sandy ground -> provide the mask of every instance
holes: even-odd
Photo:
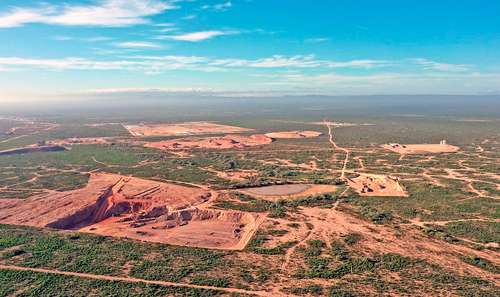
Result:
[[[240,250],[244,249],[264,217],[258,214],[253,214],[235,211],[223,211],[198,208],[191,208],[173,212],[152,218],[148,217],[130,222],[128,216],[120,217],[110,217],[100,222],[80,229],[79,231],[117,237],[123,237],[152,242],[164,243],[185,246],[217,249]]]
[[[286,185],[277,185],[261,187],[247,188],[239,191],[245,194],[264,199],[268,200],[285,199],[290,199],[308,196],[335,192],[338,187],[331,185],[301,184],[288,184]]]
[[[300,163],[300,164],[292,162],[292,160],[288,160],[284,159],[274,158],[275,159],[267,160],[258,160],[260,163],[268,165],[275,165],[291,167],[296,167],[310,171],[314,171],[319,170],[317,162],[320,159],[312,160],[311,160],[307,163]]]
[[[54,145],[69,146],[73,145],[77,145],[84,144],[82,145],[99,144],[108,144],[114,141],[114,138],[110,137],[97,137],[93,138],[72,138],[55,140],[48,142],[49,144]]]
[[[286,131],[284,132],[275,132],[264,134],[267,136],[276,139],[293,139],[308,138],[317,137],[321,135],[322,133],[315,131]]]
[[[176,136],[191,135],[214,134],[219,134],[238,133],[252,131],[252,129],[238,127],[207,122],[185,122],[187,123],[165,124],[151,124],[129,125],[122,125],[134,136],[139,136],[143,137],[148,136]]]
[[[382,146],[384,148],[400,154],[425,154],[432,153],[430,154],[441,153],[453,153],[458,151],[459,147],[447,144],[400,144],[394,143],[396,144],[386,144]]]
[[[171,209],[181,209],[204,202],[210,197],[211,193],[205,190],[146,180],[118,175],[95,173],[90,176],[87,186],[81,189],[63,192],[50,191],[46,193],[17,201],[16,205],[4,207],[4,202],[0,199],[0,223],[27,225],[41,227],[50,226],[59,227],[63,229],[77,229],[82,225],[94,223],[98,219],[99,206],[107,205],[109,217],[121,209],[132,209],[137,211],[165,204]],[[104,203],[111,198],[115,200],[111,203]],[[103,213],[101,219],[107,216]]]
[[[214,137],[181,139],[177,139],[165,141],[151,142],[145,144],[145,147],[155,148],[169,151],[176,150],[203,149],[220,149],[243,148],[269,144],[272,142],[272,138],[266,137],[268,136],[257,134],[259,135],[242,136],[244,135],[228,135],[221,137]]]
[[[258,172],[254,170],[245,170],[223,171],[219,171],[208,168],[207,170],[216,174],[219,178],[223,178],[223,179],[241,182],[252,178],[258,176]]]
[[[220,211],[204,209],[202,205],[218,194],[201,188],[188,187],[111,174],[92,174],[86,187],[78,190],[63,192],[52,191],[22,200],[0,200],[0,223],[76,230],[110,236],[125,237],[139,240],[220,249],[243,249],[263,219],[262,215],[231,211]]]
[[[429,237],[412,225],[401,225],[399,231],[385,225],[377,225],[360,219],[347,208],[341,206],[333,209],[309,208],[301,208],[304,219],[312,226],[311,230],[303,233],[298,245],[306,243],[309,239],[316,238],[323,239],[328,244],[331,238],[340,238],[348,234],[357,233],[361,235],[362,239],[358,244],[357,249],[368,255],[384,253],[396,253],[418,259],[422,259],[441,266],[450,271],[457,272],[462,275],[476,275],[493,281],[500,285],[498,275],[465,263],[461,260],[461,256],[475,255],[488,260],[495,264],[500,266],[500,259],[497,252],[489,250],[476,250],[463,246],[449,243]],[[282,269],[286,270],[294,261],[299,261],[301,257],[294,257],[295,249],[290,249]]]
[[[362,196],[386,196],[407,197],[408,195],[403,187],[399,182],[397,178],[386,175],[362,174],[357,177],[353,179],[348,178],[347,181],[349,186],[352,188]]]

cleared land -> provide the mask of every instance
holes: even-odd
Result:
[[[179,150],[202,149],[224,149],[239,148],[239,149],[256,146],[264,145],[272,143],[272,138],[262,135],[252,135],[248,136],[238,135],[227,135],[222,137],[193,138],[191,139],[177,139],[165,141],[151,142],[145,144],[145,147],[155,148],[165,150]]]
[[[393,177],[385,175],[362,174],[355,178],[348,178],[348,185],[352,188],[362,196],[389,196],[404,197],[408,196],[408,195],[403,187],[399,182],[398,178]]]
[[[243,249],[257,227],[258,216],[245,213],[207,210],[194,207],[208,201],[215,193],[206,190],[109,174],[93,174],[85,188],[66,192],[51,192],[22,200],[0,200],[0,223],[25,225],[39,227],[49,227],[58,229],[75,230],[103,235],[123,237],[155,242],[169,243],[190,246],[230,249]]]
[[[50,141],[49,144],[54,145],[66,146],[79,145],[83,145],[100,144],[100,145],[112,143],[114,141],[116,141],[116,139],[111,137],[88,137],[80,138],[76,137],[74,138],[62,139],[54,140]]]
[[[308,138],[317,137],[323,134],[321,132],[313,131],[286,131],[284,132],[275,132],[264,134],[267,136],[271,138],[278,139],[293,139]]]
[[[282,198],[287,199],[294,198],[311,195],[318,195],[328,193],[332,193],[336,191],[337,187],[332,185],[299,184],[288,184],[284,185],[273,185],[269,186],[248,188],[240,191],[247,194],[264,199],[273,199],[273,200]]]
[[[400,144],[394,143],[396,144],[388,144],[381,146],[384,148],[391,151],[401,154],[427,154],[448,153],[453,153],[458,151],[459,147],[447,144]]]
[[[163,136],[184,136],[193,135],[214,134],[218,134],[239,133],[252,131],[252,129],[238,127],[207,122],[185,122],[185,123],[157,124],[123,125],[129,131],[131,135],[138,137]]]

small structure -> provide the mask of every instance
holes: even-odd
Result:
[[[445,140],[441,140],[440,143],[440,145],[446,145],[447,143],[447,141]]]

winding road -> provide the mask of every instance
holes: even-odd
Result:
[[[335,150],[340,150],[344,152],[345,153],[345,157],[341,173],[341,179],[345,179],[345,174],[347,167],[347,163],[348,165],[350,151],[337,145],[334,140],[333,130],[332,126],[332,122],[327,122],[329,121],[324,120],[324,122],[328,130],[329,137],[329,141],[332,145]]]

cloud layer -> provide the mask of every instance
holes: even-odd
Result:
[[[149,21],[147,17],[159,14],[169,9],[174,9],[177,7],[169,2],[157,0],[102,0],[96,2],[92,5],[68,5],[62,6],[46,5],[36,8],[28,8],[16,7],[7,12],[0,14],[0,28],[18,27],[31,23],[42,23],[55,25],[78,26],[107,26],[111,27],[120,26],[125,26],[148,23]]]
[[[240,32],[234,31],[227,31],[211,30],[209,31],[204,31],[194,32],[177,35],[169,36],[168,38],[179,41],[198,42],[214,38],[219,36],[230,35],[238,34]]]

